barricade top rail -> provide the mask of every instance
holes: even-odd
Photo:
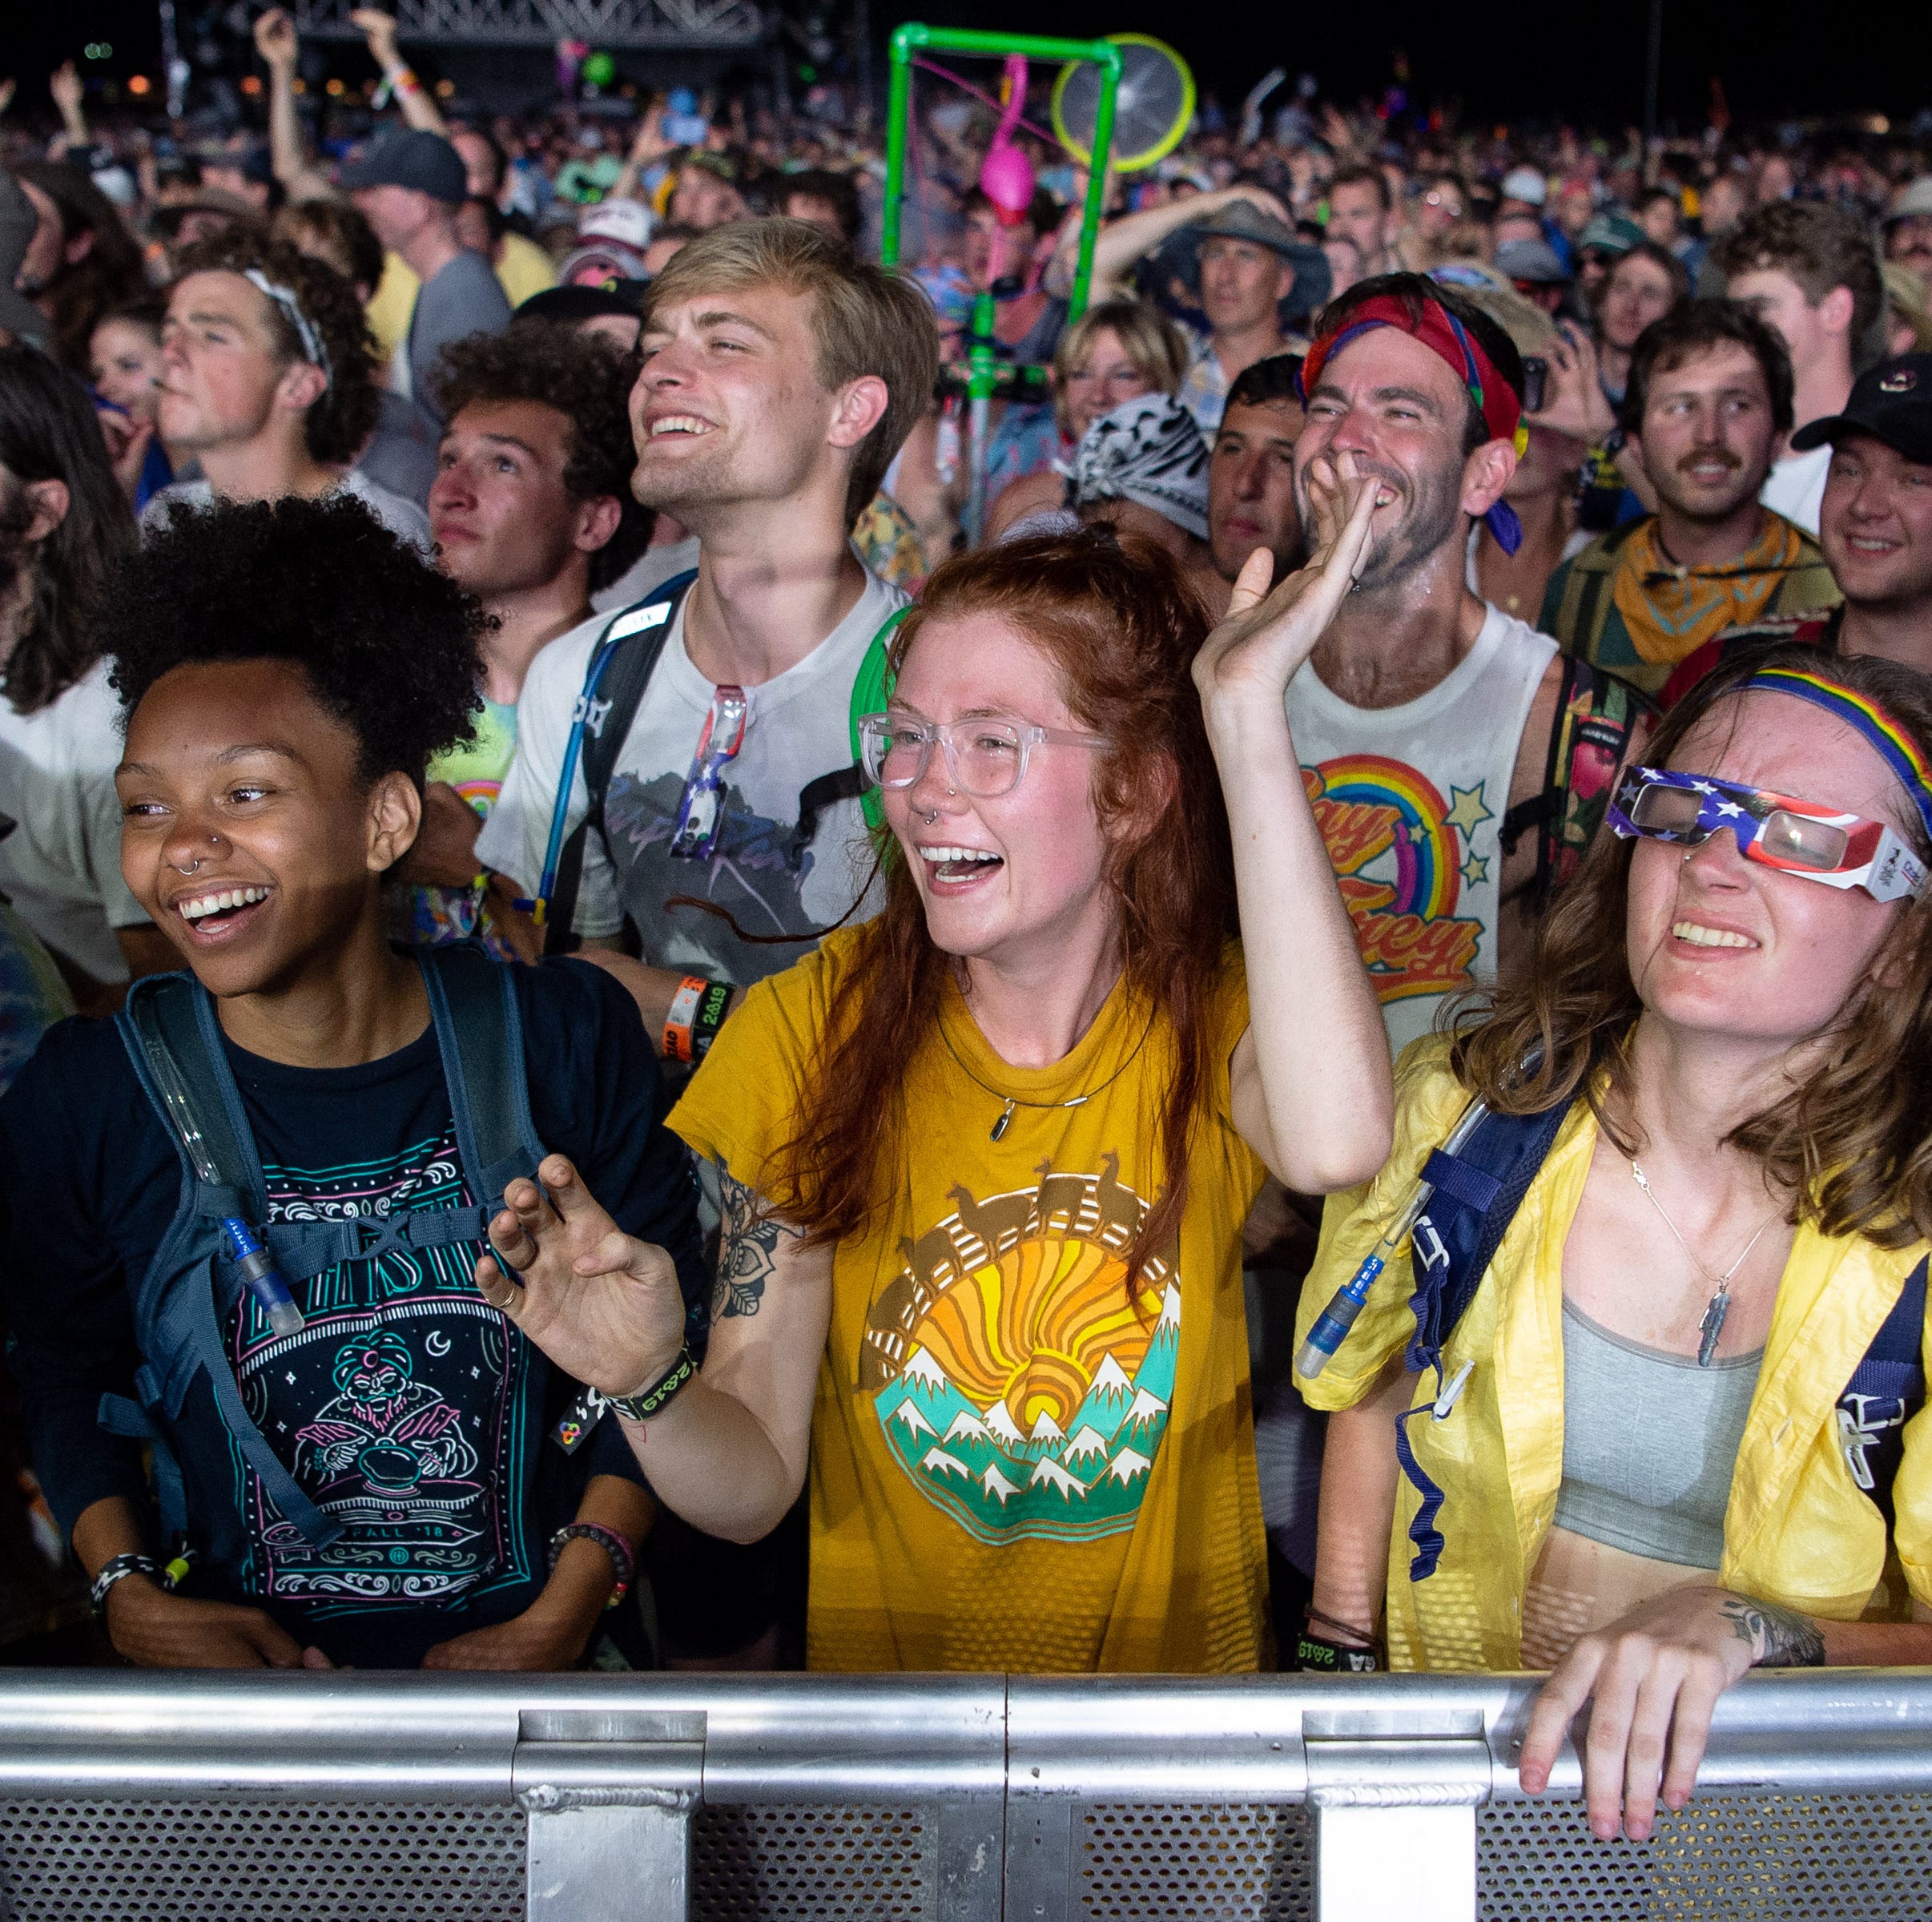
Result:
[[[1006,1794],[1159,1801],[1200,1796],[1291,1803],[1309,1799],[1312,1753],[1318,1784],[1359,1744],[1371,1743],[1385,1775],[1455,1763],[1470,1800],[1518,1799],[1515,1759],[1537,1678],[1522,1676],[1252,1677],[1238,1678],[678,1674],[522,1676],[108,1671],[18,1671],[0,1675],[0,1793],[135,1795],[303,1795],[509,1801],[520,1746],[595,1743],[614,1766],[671,1743],[699,1747],[706,1802],[887,1801]],[[1932,1791],[1932,1669],[1797,1671],[1753,1674],[1720,1700],[1700,1787],[1705,1791]],[[1576,1756],[1567,1752],[1551,1784],[1560,1797],[1580,1791]]]

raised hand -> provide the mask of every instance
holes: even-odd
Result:
[[[49,94],[64,119],[81,109],[84,87],[72,60],[65,62],[49,77]]]
[[[257,52],[267,64],[276,70],[292,70],[299,56],[299,40],[292,17],[281,6],[268,8],[254,23],[253,35]]]
[[[351,24],[364,34],[371,54],[385,70],[398,60],[396,21],[393,16],[380,8],[368,6],[356,8],[350,14]]]
[[[490,1222],[489,1233],[495,1255],[481,1258],[474,1273],[479,1290],[556,1364],[577,1379],[610,1395],[638,1393],[658,1382],[675,1361],[684,1339],[685,1308],[674,1264],[665,1251],[623,1233],[590,1195],[570,1161],[553,1154],[539,1165],[537,1181],[514,1180],[505,1191],[505,1209]]]
[[[1319,544],[1308,562],[1270,590],[1273,559],[1266,547],[1255,550],[1238,575],[1226,614],[1196,655],[1192,672],[1212,726],[1218,707],[1258,698],[1279,709],[1289,681],[1308,657],[1358,577],[1371,546],[1371,519],[1387,494],[1374,478],[1355,473],[1352,456],[1344,454],[1339,471],[1324,458],[1310,469],[1309,491]]]

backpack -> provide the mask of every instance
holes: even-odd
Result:
[[[222,1340],[221,1327],[244,1284],[223,1223],[231,1217],[248,1223],[285,1277],[298,1283],[341,1261],[481,1239],[510,1179],[532,1174],[545,1152],[530,1118],[520,1015],[512,973],[473,942],[418,950],[446,1082],[465,1182],[477,1203],[332,1221],[268,1223],[265,1185],[252,1134],[227,1061],[211,996],[188,973],[147,977],[135,983],[115,1023],[143,1090],[178,1152],[183,1175],[176,1213],[137,1290],[134,1320],[141,1363],[135,1376],[136,1399],[104,1395],[97,1418],[106,1430],[149,1443],[164,1539],[184,1541],[187,1526],[183,1480],[171,1435],[195,1376],[207,1375],[219,1416],[277,1511],[314,1549],[328,1546],[343,1530],[312,1502],[250,1417]]]
[[[529,909],[543,931],[545,956],[569,952],[576,945],[573,922],[589,836],[605,833],[604,808],[618,758],[643,699],[678,610],[698,572],[694,569],[670,578],[640,602],[612,619],[594,647],[575,706],[553,806],[543,872],[535,898],[516,904]],[[870,825],[880,825],[875,795],[867,792],[859,758],[858,724],[860,715],[883,706],[888,641],[906,610],[896,610],[874,636],[855,683],[851,715],[853,764],[807,782],[799,796],[797,823],[786,848],[787,859],[795,868],[815,836],[820,813],[842,800],[863,798]],[[566,839],[563,827],[580,762],[590,804],[586,817]]]
[[[1407,1533],[1415,1550],[1409,1572],[1412,1583],[1434,1573],[1446,1543],[1436,1522],[1446,1494],[1419,1465],[1407,1434],[1407,1424],[1418,1415],[1446,1419],[1467,1380],[1470,1364],[1444,1384],[1442,1351],[1477,1293],[1499,1246],[1553,1144],[1572,1103],[1568,1101],[1537,1114],[1486,1114],[1455,1155],[1432,1150],[1419,1176],[1435,1189],[1412,1231],[1415,1330],[1406,1348],[1405,1364],[1412,1373],[1433,1368],[1439,1393],[1434,1402],[1407,1411],[1396,1420],[1398,1462],[1423,1499]],[[1841,1449],[1856,1485],[1871,1497],[1890,1533],[1893,1523],[1892,1485],[1903,1451],[1903,1426],[1925,1404],[1926,1388],[1922,1351],[1927,1302],[1927,1260],[1921,1259],[1906,1278],[1898,1300],[1837,1400],[1836,1417]]]

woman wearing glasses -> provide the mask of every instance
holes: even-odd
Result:
[[[1932,1204],[1924,1104],[1932,1073],[1932,696],[1925,678],[1882,661],[1781,647],[1702,684],[1675,708],[1619,788],[1605,836],[1543,926],[1532,962],[1451,1038],[1425,1038],[1403,1058],[1395,1155],[1376,1181],[1331,1204],[1301,1311],[1303,1336],[1415,1193],[1419,1173],[1475,1095],[1527,1141],[1539,1115],[1554,1132],[1519,1164],[1529,1184],[1511,1218],[1439,1160],[1427,1164],[1440,1193],[1385,1270],[1307,1398],[1330,1409],[1312,1629],[1318,1646],[1367,1647],[1385,1602],[1389,1657],[1407,1668],[1554,1669],[1532,1717],[1520,1761],[1526,1789],[1545,1786],[1569,1719],[1592,1702],[1584,1761],[1592,1829],[1641,1839],[1690,1795],[1717,1697],[1753,1666],[1920,1663],[1931,1659],[1932,1507],[1924,1400],[1925,1265]],[[1474,1296],[1453,1316],[1460,1187],[1490,1233],[1463,1239]]]
[[[883,796],[888,901],[883,914],[749,992],[677,1108],[672,1126],[722,1170],[725,1210],[707,1361],[691,1380],[674,1276],[660,1252],[618,1234],[558,1159],[516,1193],[492,1234],[507,1277],[485,1261],[479,1282],[551,1354],[577,1356],[617,1404],[658,1495],[703,1530],[755,1540],[784,1514],[811,1465],[810,1665],[830,1670],[1244,1670],[1267,1658],[1266,1551],[1254,1465],[1239,1263],[1241,1225],[1266,1170],[1304,1192],[1365,1179],[1387,1154],[1391,1096],[1386,1046],[1283,725],[1283,691],[1360,565],[1376,489],[1350,483],[1346,529],[1266,601],[1269,560],[1259,554],[1213,638],[1170,559],[1101,530],[1015,542],[948,562],[900,631],[891,707],[864,724],[864,756]],[[1246,952],[1230,940],[1238,898]]]

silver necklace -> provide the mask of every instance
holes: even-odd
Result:
[[[989,1140],[996,1143],[1003,1139],[1018,1106],[1044,1110],[1076,1108],[1085,1104],[1113,1085],[1139,1055],[1151,1030],[1154,1018],[1152,1015],[1136,1047],[1107,1079],[1092,1090],[1067,1100],[1045,1103],[1009,1095],[984,1081],[963,1060],[948,1033],[943,1018],[936,1019],[940,1038],[956,1064],[971,1081],[1004,1103],[1004,1110],[989,1130]]]
[[[1714,1277],[1707,1264],[1693,1251],[1664,1207],[1640,1166],[1632,1158],[1629,1162],[1636,1183],[1654,1207],[1693,1265],[1705,1279],[1716,1279],[1716,1287],[1699,1324],[1700,1344],[1697,1364],[1705,1369],[1711,1366],[1730,1304],[1730,1283],[1777,1216],[1774,1215],[1763,1223],[1723,1275]]]

